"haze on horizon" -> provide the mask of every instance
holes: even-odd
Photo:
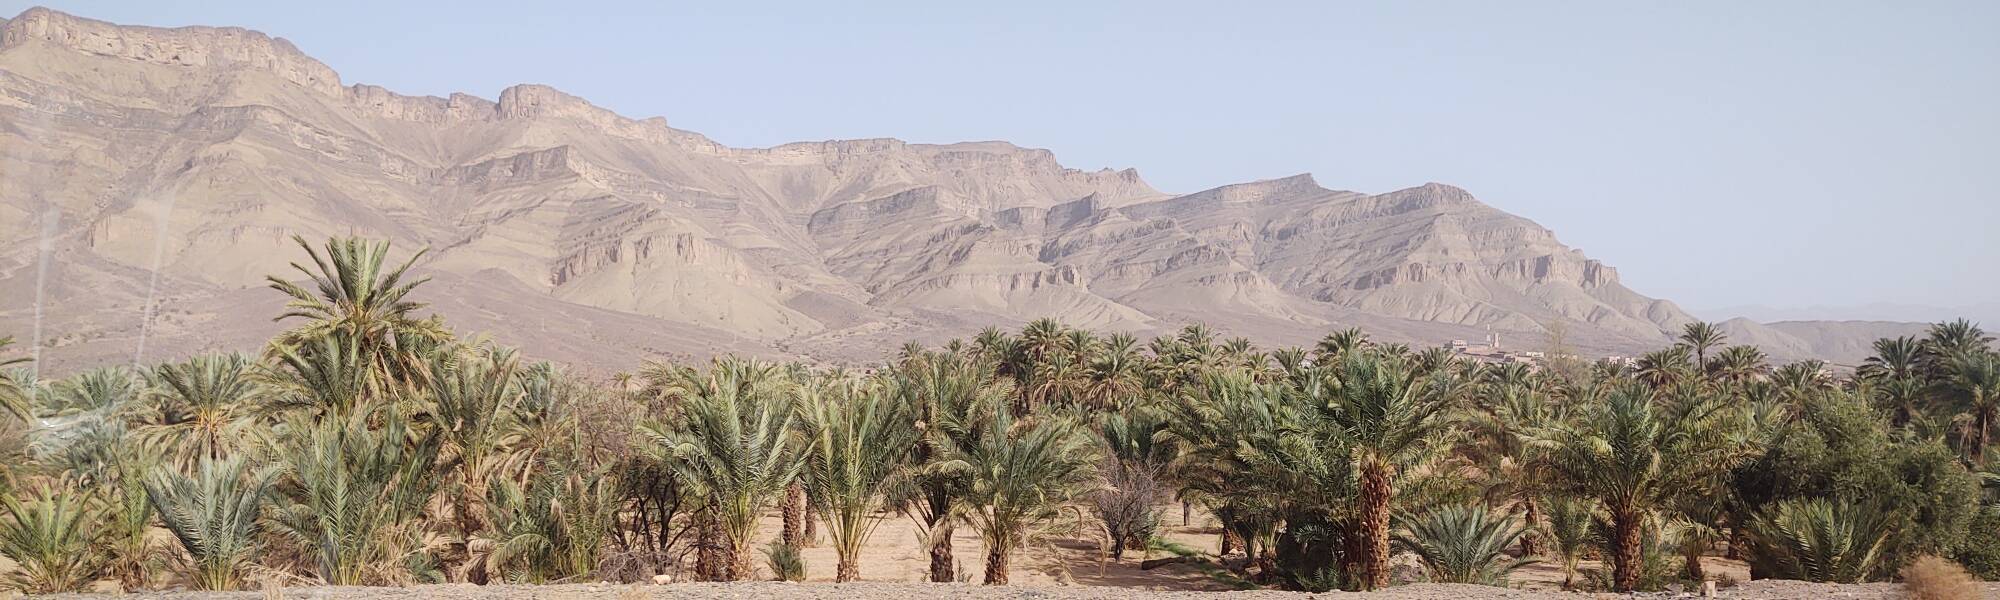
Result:
[[[1720,319],[1701,307],[1972,306],[2000,301],[2000,278],[1984,276],[2000,258],[1994,225],[2000,217],[2000,37],[2000,3],[1930,2],[1918,6],[1817,2],[1619,4],[1425,2],[1375,6],[1275,3],[1224,10],[1193,3],[945,5],[885,3],[862,6],[779,3],[724,7],[616,2],[434,4],[346,3],[303,11],[295,5],[242,2],[50,2],[39,3],[87,17],[129,24],[242,26],[286,38],[356,81],[414,94],[470,93],[489,98],[514,82],[546,83],[636,118],[654,115],[732,146],[766,146],[802,140],[889,136],[922,142],[998,139],[1052,150],[1072,168],[1133,167],[1158,188],[1185,193],[1233,182],[1311,172],[1325,186],[1377,193],[1433,181],[1461,186],[1487,202],[1553,228],[1563,240],[1619,268],[1631,287]],[[35,3],[0,0],[0,13],[10,17]]]

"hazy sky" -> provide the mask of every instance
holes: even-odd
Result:
[[[922,142],[999,139],[1053,150],[1066,166],[1134,168],[1161,190],[1188,192],[1233,182],[1312,172],[1324,186],[1378,193],[1435,180],[1464,187],[1486,202],[1549,226],[1566,242],[1619,268],[1628,286],[1693,308],[1750,304],[1797,306],[1888,302],[1953,306],[2000,300],[2000,16],[2000,2],[1405,2],[1359,3],[809,2],[774,4],[739,2],[349,2],[189,1],[48,2],[57,9],[121,23],[238,25],[284,37],[354,81],[433,96],[463,91],[490,98],[514,82],[547,83],[631,116],[655,116],[737,147],[834,138],[893,137]],[[0,13],[16,14],[29,4],[0,0]]]

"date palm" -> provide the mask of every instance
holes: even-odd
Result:
[[[1965,444],[1971,464],[1984,464],[1995,421],[2000,419],[2000,355],[1989,352],[1976,352],[1962,355],[1951,363],[1949,385],[1955,392],[1961,408],[1968,417],[1966,440]]]
[[[175,469],[159,468],[145,485],[145,494],[163,526],[172,534],[184,553],[175,556],[191,589],[209,591],[238,590],[263,547],[256,528],[265,495],[277,473],[274,468],[253,468],[239,455],[227,458],[198,456],[191,475],[184,475]]]
[[[754,570],[753,540],[758,517],[793,481],[801,469],[800,451],[791,434],[796,415],[785,390],[789,384],[771,364],[745,359],[718,359],[707,372],[671,385],[680,402],[678,419],[671,423],[646,425],[644,432],[682,480],[701,489],[724,538],[720,557],[727,570],[722,575],[727,581],[748,578]]]
[[[1876,573],[1893,529],[1889,516],[1883,510],[1866,505],[1823,498],[1784,500],[1759,514],[1749,523],[1754,561],[1775,577],[1819,582],[1860,583]]]
[[[467,539],[484,529],[483,494],[489,490],[487,483],[505,460],[503,444],[510,432],[510,419],[523,397],[518,382],[519,360],[511,349],[483,347],[450,347],[432,355],[425,367],[424,411],[435,425],[442,439],[439,467],[442,472],[459,537]]]
[[[929,581],[943,583],[956,582],[956,566],[950,541],[972,485],[969,471],[950,468],[950,457],[963,453],[992,430],[981,422],[998,407],[1007,407],[1014,394],[1010,381],[996,376],[988,358],[929,351],[892,369],[885,382],[889,392],[914,411],[920,438],[908,460],[913,472],[892,491],[893,505],[916,522],[929,556]]]
[[[1916,376],[1922,368],[1924,344],[1917,338],[1910,335],[1896,338],[1880,338],[1873,343],[1874,354],[1868,357],[1857,370],[1857,374],[1867,378],[1880,379],[1908,378]]]
[[[1736,384],[1740,384],[1757,378],[1769,369],[1767,356],[1762,349],[1752,346],[1731,346],[1722,349],[1708,365],[1708,371],[1720,381]]]
[[[1562,587],[1566,590],[1573,589],[1575,576],[1584,553],[1595,543],[1597,536],[1593,528],[1596,518],[1596,503],[1594,499],[1559,496],[1543,500],[1547,516],[1542,529],[1550,543],[1549,552],[1560,561],[1564,576]]]
[[[800,430],[806,443],[804,478],[810,504],[829,526],[828,533],[837,555],[836,583],[859,580],[859,552],[881,521],[874,515],[888,503],[887,492],[904,475],[905,465],[918,438],[911,407],[879,386],[865,386],[849,392],[846,386],[810,386],[803,391],[799,408],[803,418]]]
[[[1575,495],[1597,499],[1608,514],[1613,583],[1617,591],[1630,591],[1639,583],[1643,547],[1642,530],[1647,513],[1667,507],[1676,496],[1711,479],[1734,462],[1743,450],[1733,446],[1719,424],[1727,415],[1727,404],[1712,399],[1671,411],[1656,401],[1650,387],[1627,384],[1616,386],[1602,403],[1590,403],[1576,422],[1557,426],[1535,433],[1536,443],[1548,448],[1547,460],[1558,484]]]
[[[0,553],[15,563],[15,567],[3,576],[9,586],[24,593],[37,594],[80,591],[105,573],[107,561],[96,549],[104,516],[88,494],[70,487],[67,482],[49,482],[0,496]]]
[[[1037,415],[1017,423],[1010,410],[996,410],[986,425],[992,432],[950,458],[948,469],[968,471],[971,480],[964,512],[965,522],[979,532],[986,551],[984,584],[1003,585],[1008,583],[1012,552],[1036,537],[1038,530],[1056,521],[1077,500],[1094,490],[1098,457],[1095,438],[1074,419],[1049,414]]]
[[[204,459],[220,460],[240,450],[261,430],[251,414],[267,395],[267,388],[258,376],[256,362],[240,353],[196,356],[184,362],[163,364],[154,368],[152,380],[156,383],[148,393],[150,404],[137,432],[145,443],[161,452],[169,463],[184,471],[192,469]]]
[[[1507,548],[1518,542],[1528,529],[1512,515],[1493,512],[1483,506],[1453,506],[1438,507],[1404,519],[1394,538],[1397,546],[1417,556],[1431,582],[1473,584],[1506,587],[1511,572],[1540,561],[1531,557],[1515,558],[1506,554]]]
[[[421,249],[400,265],[385,269],[391,243],[354,237],[329,239],[318,250],[301,236],[294,236],[294,241],[307,253],[313,264],[311,268],[296,262],[290,265],[304,277],[306,286],[275,276],[267,276],[268,286],[289,296],[285,312],[274,320],[303,319],[304,323],[279,335],[273,342],[273,347],[298,346],[338,331],[344,334],[373,359],[368,363],[377,370],[372,375],[386,381],[408,381],[424,351],[452,337],[439,319],[415,316],[426,305],[411,299],[412,292],[429,278],[406,279],[408,270],[429,251]]]
[[[1357,528],[1358,542],[1355,579],[1362,589],[1371,590],[1389,585],[1389,518],[1396,505],[1394,481],[1400,469],[1416,465],[1446,441],[1450,406],[1458,394],[1459,385],[1446,372],[1419,377],[1400,358],[1381,356],[1371,352],[1347,352],[1336,366],[1336,384],[1325,399],[1326,415],[1352,449],[1358,480]]]
[[[413,580],[405,558],[423,545],[423,514],[436,489],[435,463],[441,441],[435,434],[412,431],[406,420],[391,409],[318,420],[295,416],[284,424],[291,436],[277,451],[285,472],[276,489],[280,498],[268,520],[280,538],[305,555],[316,577],[331,585],[399,584]]]
[[[1697,321],[1683,325],[1682,333],[1678,337],[1679,341],[1693,350],[1696,367],[1706,368],[1708,364],[1708,351],[1721,345],[1727,338],[1727,334],[1722,331],[1720,327],[1712,323]]]

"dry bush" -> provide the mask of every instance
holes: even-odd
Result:
[[[1918,558],[1902,570],[1901,574],[1910,597],[1916,600],[1980,600],[1983,594],[1980,584],[1961,566],[1950,560],[1933,556],[1924,556]]]

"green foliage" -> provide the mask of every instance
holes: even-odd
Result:
[[[753,565],[750,548],[758,517],[797,475],[802,467],[800,448],[791,437],[796,416],[785,390],[788,383],[775,366],[754,360],[730,359],[716,361],[706,374],[684,372],[661,385],[681,400],[679,419],[671,423],[646,425],[645,432],[682,481],[699,489],[720,521],[726,540],[726,558],[731,567],[730,580],[747,576]]]
[[[809,504],[829,526],[828,531],[840,562],[836,580],[847,582],[858,575],[859,551],[880,521],[875,515],[887,502],[886,492],[905,474],[905,463],[917,441],[917,430],[908,425],[912,422],[911,407],[878,386],[851,387],[841,382],[823,382],[803,387],[799,403],[802,436],[806,444],[804,478]]]
[[[1542,526],[1545,536],[1550,542],[1549,553],[1558,560],[1565,576],[1563,587],[1568,590],[1573,586],[1579,563],[1589,548],[1600,543],[1594,524],[1598,517],[1596,501],[1592,499],[1569,497],[1551,497],[1542,501],[1545,512],[1545,520]]]
[[[162,525],[171,532],[185,554],[176,555],[184,577],[192,589],[210,591],[239,590],[263,546],[258,534],[258,523],[265,495],[277,473],[273,468],[253,469],[242,456],[223,459],[200,457],[192,477],[168,468],[158,468],[145,486],[145,492]]]
[[[1394,539],[1400,548],[1417,556],[1424,566],[1427,579],[1434,582],[1479,584],[1505,587],[1512,571],[1540,561],[1532,557],[1516,558],[1506,555],[1507,549],[1518,542],[1527,530],[1516,516],[1493,512],[1484,506],[1437,506],[1422,513],[1404,517]]]
[[[0,554],[15,562],[16,568],[3,576],[9,586],[25,593],[35,594],[80,591],[106,572],[107,560],[95,548],[102,536],[100,525],[106,516],[88,495],[65,482],[36,486],[0,498]]]
[[[527,486],[500,477],[490,481],[486,500],[492,512],[492,550],[485,556],[485,571],[507,581],[529,583],[576,580],[597,572],[606,542],[612,534],[620,498],[607,470],[548,463]]]
[[[1889,566],[1881,560],[1893,527],[1893,520],[1878,506],[1815,498],[1782,501],[1765,510],[1748,524],[1757,563],[1763,573],[1772,577],[1820,582],[1857,583],[1878,575]]]
[[[967,470],[972,476],[963,519],[979,532],[988,554],[985,583],[1006,584],[1009,552],[1028,543],[1040,529],[1054,523],[1073,502],[1095,489],[1098,441],[1074,419],[1050,414],[1035,415],[1018,422],[1009,411],[1000,407],[988,423],[994,433],[981,437],[978,443],[949,456],[946,468]]]
[[[292,435],[279,450],[285,476],[278,486],[281,499],[270,519],[274,531],[305,557],[312,574],[332,585],[391,584],[415,582],[425,576],[423,516],[425,505],[437,490],[435,464],[440,442],[436,433],[411,430],[405,419],[390,411],[375,415],[360,412],[344,419],[331,418],[316,422],[296,418],[284,424]]]
[[[1978,503],[1977,479],[1960,464],[1955,453],[1938,441],[1892,435],[1864,398],[1833,391],[1808,397],[1794,418],[1777,432],[1761,455],[1735,469],[1730,483],[1743,504],[1757,511],[1788,500],[1836,498],[1866,498],[1888,518],[1891,535],[1881,550],[1884,565],[1901,565],[1921,554],[1946,554],[1961,541]],[[1892,569],[1884,568],[1870,578],[1886,577]]]
[[[767,559],[766,564],[776,581],[803,582],[806,578],[807,567],[804,557],[798,548],[785,544],[780,540],[771,540],[763,551]]]
[[[1980,579],[1988,581],[2000,580],[2000,510],[1982,510],[1969,524],[1967,533],[1953,554],[1954,558]]]

